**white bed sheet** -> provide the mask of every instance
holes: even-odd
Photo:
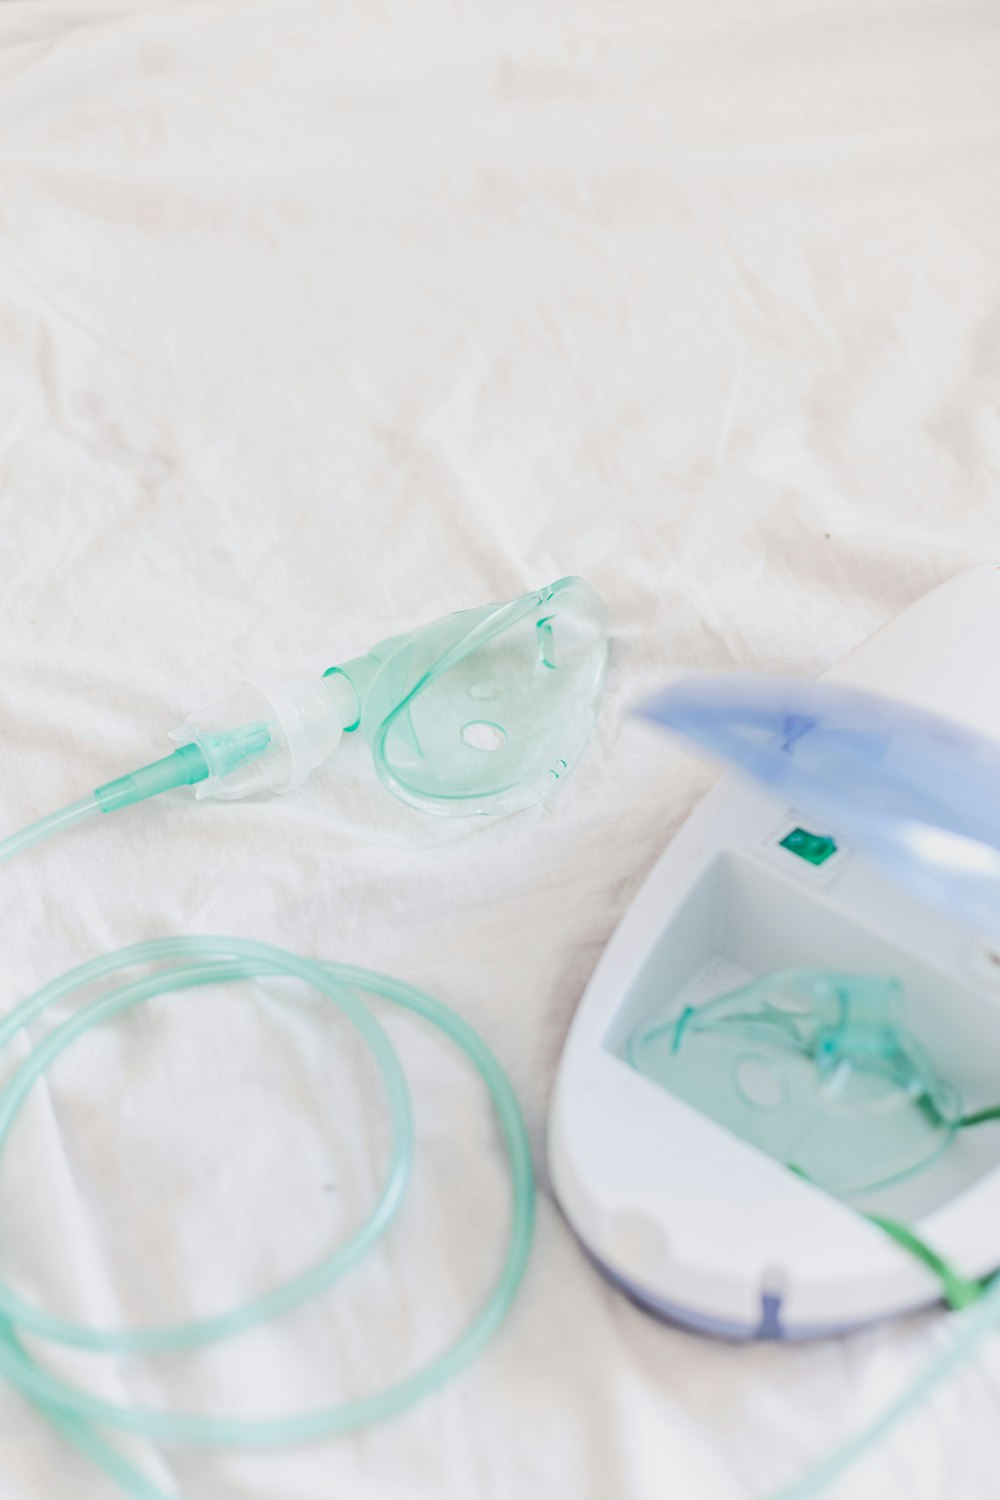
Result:
[[[583,1258],[551,1200],[544,1163],[545,1110],[562,1041],[595,959],[654,858],[710,781],[710,770],[628,721],[627,708],[675,664],[819,670],[923,591],[965,566],[997,556],[1000,537],[1000,20],[981,0],[511,0],[501,5],[365,0],[8,0],[0,9],[0,814],[12,829],[158,752],[163,731],[245,666],[322,668],[409,624],[577,571],[608,598],[616,643],[605,707],[589,754],[551,804],[493,824],[425,820],[383,795],[358,744],[297,795],[262,805],[195,805],[179,796],[78,833],[2,872],[3,1007],[83,957],[160,933],[230,932],[380,968],[429,988],[479,1027],[511,1074],[529,1120],[540,1176],[537,1247],[516,1312],[486,1356],[442,1394],[386,1428],[316,1448],[262,1456],[138,1450],[188,1500],[744,1500],[765,1495],[871,1416],[948,1336],[940,1314],[817,1346],[733,1348],[655,1324],[606,1286]],[[79,1045],[33,1099],[0,1182],[0,1270],[62,1309],[109,1321],[201,1313],[273,1283],[331,1244],[371,1189],[384,1143],[369,1075],[322,1008],[272,987],[166,1001]],[[265,1412],[372,1386],[436,1346],[487,1284],[504,1219],[504,1182],[486,1107],[459,1067],[405,1023],[389,1022],[415,1075],[422,1156],[413,1197],[387,1247],[339,1293],[225,1356],[105,1370],[102,1388],[135,1398]],[[1000,1339],[833,1492],[837,1500],[995,1500]],[[15,1394],[0,1390],[1,1500],[111,1500],[111,1483],[60,1444]]]

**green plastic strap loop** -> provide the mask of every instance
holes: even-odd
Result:
[[[969,1114],[962,1117],[959,1122],[959,1128],[969,1128],[981,1124],[1000,1120],[1000,1105],[994,1105]]]
[[[868,1214],[867,1218],[940,1279],[945,1300],[960,1316],[954,1321],[957,1332],[952,1343],[869,1424],[840,1443],[795,1480],[772,1492],[768,1500],[816,1500],[868,1451],[928,1397],[941,1380],[972,1355],[979,1340],[1000,1321],[1000,1273],[981,1282],[964,1278],[908,1227],[888,1217]],[[792,1163],[788,1169],[808,1181],[808,1174]],[[985,1117],[1000,1118],[1000,1111],[983,1111]],[[967,1123],[979,1123],[974,1116]]]
[[[888,1217],[869,1213],[865,1216],[902,1248],[913,1256],[939,1279],[945,1300],[953,1310],[959,1310],[978,1300],[983,1292],[983,1284],[977,1280],[970,1280],[959,1273],[910,1228],[904,1224]]]

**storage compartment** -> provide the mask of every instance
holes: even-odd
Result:
[[[904,987],[903,1025],[928,1053],[938,1075],[959,1090],[966,1112],[1000,1102],[1000,1009],[989,995],[918,959],[825,900],[822,893],[789,881],[760,861],[731,850],[716,857],[669,920],[619,1010],[604,1045],[625,1062],[629,1059],[628,1039],[644,1022],[677,1020],[688,1006],[696,1008],[757,978],[788,969],[804,968],[898,978]],[[1000,1164],[1000,1122],[959,1131],[931,1163],[902,1180],[848,1198],[857,1208],[914,1223],[947,1204]],[[913,923],[928,920],[925,910],[914,902]]]

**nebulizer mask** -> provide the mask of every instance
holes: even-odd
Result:
[[[697,1007],[686,1007],[676,1019],[646,1021],[628,1038],[628,1060],[640,1071],[756,1147],[836,1196],[853,1199],[922,1171],[946,1149],[963,1121],[959,1090],[938,1075],[926,1050],[905,1025],[903,985],[896,977],[839,973],[818,969],[794,969],[767,975]]]
[[[25,1394],[67,1440],[106,1470],[135,1500],[178,1500],[122,1451],[113,1433],[188,1444],[265,1447],[329,1437],[399,1413],[458,1372],[482,1350],[506,1315],[523,1276],[532,1238],[534,1192],[531,1154],[523,1118],[505,1073],[481,1038],[453,1011],[421,991],[377,973],[299,956],[246,938],[181,937],[143,943],[94,959],[45,985],[0,1021],[0,1048],[24,1036],[24,1027],[68,999],[89,996],[25,1056],[20,1052],[0,1091],[0,1151],[33,1087],[61,1053],[87,1030],[160,995],[228,980],[293,978],[336,1005],[367,1045],[383,1085],[391,1138],[390,1161],[366,1222],[322,1260],[256,1300],[195,1322],[139,1328],[93,1327],[54,1316],[0,1281],[0,1375]],[[317,675],[262,678],[243,683],[193,713],[174,735],[174,752],[100,787],[92,794],[0,843],[0,861],[92,815],[110,813],[176,787],[193,786],[197,796],[227,799],[292,790],[335,753],[342,736],[360,731],[370,745],[377,776],[389,790],[416,809],[440,815],[505,813],[538,801],[558,786],[583,751],[600,700],[609,646],[600,597],[581,579],[566,578],[515,600],[446,616]],[[35,1352],[37,1342],[118,1356],[189,1351],[217,1344],[289,1311],[336,1282],[390,1228],[404,1198],[414,1153],[411,1099],[399,1058],[364,995],[401,1007],[431,1025],[462,1051],[490,1094],[511,1177],[512,1215],[495,1284],[457,1337],[425,1366],[376,1392],[291,1416],[257,1419],[163,1410],[105,1400],[53,1373]]]
[[[170,735],[179,748],[171,755],[96,789],[97,811],[109,812],[178,785],[193,785],[197,796],[231,800],[265,792],[290,792],[334,754],[343,735],[360,731],[370,745],[376,774],[389,791],[421,811],[446,815],[512,812],[544,798],[575,763],[588,739],[600,698],[607,658],[607,624],[601,599],[583,580],[570,577],[506,603],[452,613],[408,633],[380,641],[367,654],[327,669],[323,676],[262,676],[244,681],[196,710]]]

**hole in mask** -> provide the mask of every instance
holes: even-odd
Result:
[[[488,753],[500,749],[507,741],[506,731],[499,725],[489,721],[476,720],[468,723],[462,728],[462,738],[471,747]]]
[[[734,1085],[741,1099],[750,1107],[761,1110],[774,1110],[786,1101],[787,1089],[783,1074],[772,1062],[762,1055],[748,1053],[737,1059],[734,1070]]]

